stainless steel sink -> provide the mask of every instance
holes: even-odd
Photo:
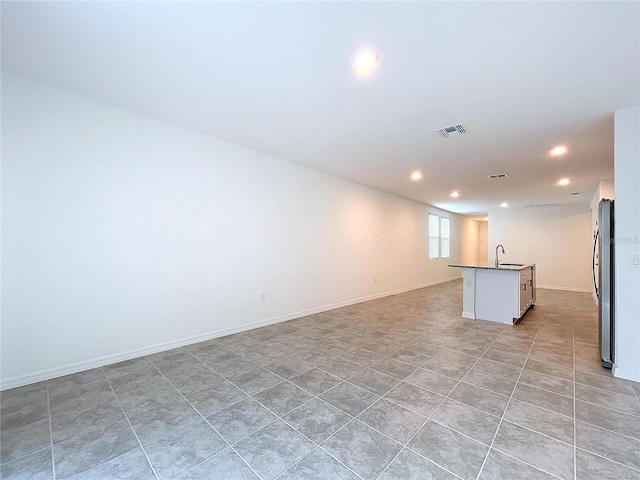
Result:
[[[512,263],[501,263],[500,266],[512,266],[521,267],[525,265],[526,264]]]

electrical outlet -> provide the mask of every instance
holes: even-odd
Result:
[[[631,268],[640,268],[640,255],[631,255],[630,258],[630,264]]]
[[[260,300],[262,301],[266,301],[266,293],[263,292],[261,295]]]
[[[377,283],[377,277],[374,277],[373,282],[373,283]]]

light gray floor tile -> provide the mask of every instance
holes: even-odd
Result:
[[[620,434],[632,437],[636,439],[640,439],[640,418],[613,410],[576,400],[576,419],[594,425],[605,428]]]
[[[259,480],[259,478],[248,466],[230,447],[219,453],[186,472],[186,473],[179,477],[180,480]]]
[[[163,363],[176,362],[192,356],[188,349],[185,347],[181,347],[161,352],[154,354],[148,355],[145,357],[155,365],[158,365]]]
[[[49,419],[45,419],[16,427],[12,429],[2,429],[0,439],[0,463],[6,463],[21,457],[51,446],[51,441]]]
[[[624,466],[580,449],[576,450],[576,465],[577,473],[576,478],[583,480],[640,480],[640,471],[630,469]]]
[[[169,480],[187,471],[227,447],[226,443],[211,427],[206,421],[202,420],[169,433],[157,441],[144,447],[150,462],[160,480]]]
[[[430,461],[407,449],[403,449],[379,478],[379,480],[407,480],[411,479],[430,480],[453,480],[459,478]]]
[[[351,348],[343,352],[340,356],[345,359],[352,362],[359,364],[366,367],[370,365],[383,357],[384,355],[366,350],[361,348]]]
[[[226,362],[211,366],[214,370],[224,377],[229,379],[235,377],[236,377],[250,372],[260,367],[255,363],[247,360],[241,357],[238,357]]]
[[[449,394],[453,388],[457,385],[458,381],[452,378],[438,374],[429,370],[424,368],[420,368],[405,379],[405,382],[409,383],[428,390],[434,393],[445,396]]]
[[[383,398],[379,400],[358,416],[358,420],[385,434],[400,443],[405,444],[415,433],[422,425],[426,421],[426,417],[422,416]]]
[[[529,359],[525,365],[525,370],[530,370],[539,373],[556,377],[562,379],[566,380],[573,381],[573,369],[571,368],[542,362],[535,360]]]
[[[163,405],[154,410],[150,410],[139,415],[129,418],[130,422],[139,439],[143,446],[158,440],[172,431],[190,424],[201,418],[199,414],[183,399]]]
[[[355,417],[381,397],[348,382],[345,382],[324,393],[320,398],[348,414]]]
[[[574,479],[573,447],[569,445],[503,420],[493,445],[494,448],[547,472],[566,480]]]
[[[577,383],[576,382],[575,389],[576,399],[632,415],[640,417],[640,405],[634,393],[624,394],[600,389]]]
[[[156,365],[156,368],[165,376],[170,379],[181,377],[195,373],[204,373],[210,369],[198,359],[192,356],[184,356],[178,360],[171,362],[167,362]]]
[[[640,440],[621,435],[577,420],[576,425],[576,446],[583,449],[640,471]]]
[[[118,396],[120,403],[128,416],[137,416],[150,410],[154,410],[167,403],[178,401],[182,398],[181,394],[166,380],[161,383],[155,384],[147,389],[128,392]]]
[[[359,480],[360,477],[357,476],[347,468],[320,448],[316,448],[299,462],[283,474],[278,480]]]
[[[109,381],[115,393],[119,395],[128,392],[148,388],[154,384],[162,382],[166,379],[159,371],[154,369],[154,371],[142,373],[129,373],[117,376]]]
[[[519,400],[547,409],[566,416],[573,417],[574,413],[574,402],[573,398],[563,396],[544,390],[523,384],[518,384],[512,398]]]
[[[574,382],[563,380],[555,377],[542,374],[529,370],[523,370],[522,374],[519,380],[519,383],[525,384],[549,391],[561,395],[573,397],[574,395]]]
[[[376,478],[388,465],[401,449],[401,445],[369,427],[359,422],[354,420],[324,442],[321,447],[363,478]]]
[[[502,416],[510,397],[502,395],[462,382],[450,393],[450,398],[497,416]]]
[[[146,357],[142,357],[120,362],[103,367],[104,374],[105,374],[110,381],[120,376],[128,374],[152,374],[158,371],[156,369],[153,365]]]
[[[204,371],[196,372],[183,376],[171,378],[171,383],[184,395],[188,395],[204,389],[218,388],[221,386],[226,384],[228,382],[223,377],[206,367],[205,367]]]
[[[103,430],[96,430],[81,436],[74,437],[53,446],[56,475],[56,479],[63,480],[123,454],[138,446],[137,442],[128,422],[123,420],[111,425]]]
[[[370,368],[383,373],[397,378],[401,380],[405,378],[418,368],[414,365],[398,361],[387,357],[373,364]]]
[[[200,391],[186,396],[187,400],[204,416],[208,416],[218,411],[249,397],[234,385],[229,382],[218,386]]]
[[[321,360],[316,363],[317,367],[324,371],[342,379],[345,379],[363,370],[366,367],[339,357],[335,358],[328,358],[324,360]]]
[[[406,348],[401,350],[390,355],[388,358],[398,361],[410,364],[418,368],[424,366],[428,360],[432,357],[432,355],[428,355],[414,351],[408,348]]]
[[[462,403],[447,398],[433,414],[430,419],[487,445],[491,444],[500,422],[500,417],[495,416]]]
[[[316,446],[283,422],[277,420],[238,443],[234,447],[238,453],[263,480],[271,480],[275,478],[303,457]]]
[[[251,398],[247,398],[224,409],[206,418],[213,426],[229,443],[233,444],[252,433],[274,421],[277,417],[261,406]]]
[[[492,346],[483,354],[483,358],[510,365],[515,367],[522,368],[526,360],[526,355],[516,355],[509,353],[500,350],[499,346]]]
[[[33,453],[0,466],[0,479],[5,480],[53,480],[54,476],[53,471],[51,449],[47,448]]]
[[[49,392],[49,406],[52,414],[67,413],[71,411],[80,413],[85,411],[94,409],[97,403],[116,401],[116,396],[105,376],[104,379],[88,385],[82,385],[71,388],[60,389],[55,393]]]
[[[410,410],[427,417],[432,414],[434,410],[438,407],[445,397],[411,384],[403,382],[385,395],[385,398]]]
[[[140,448],[134,448],[134,449],[86,471],[74,475],[70,480],[155,480],[155,476],[145,456]]]
[[[313,368],[313,363],[302,361],[296,358],[286,358],[288,359],[281,360],[268,364],[265,368],[288,380],[312,368]]]
[[[277,415],[281,416],[287,413],[313,398],[313,396],[300,388],[288,382],[283,382],[255,395],[253,398]]]
[[[539,361],[572,369],[574,361],[572,357],[560,355],[552,353],[545,349],[539,349],[535,344],[528,358]]]
[[[227,362],[234,359],[239,357],[238,354],[230,350],[218,346],[204,351],[194,352],[194,356],[204,363],[210,366],[222,363]]]
[[[475,479],[481,467],[489,448],[476,441],[437,423],[429,421],[425,425],[408,444],[409,448],[449,471],[465,479]]]
[[[81,386],[93,385],[100,382],[103,382],[107,379],[101,367],[92,369],[52,379],[47,381],[50,396],[63,392],[75,389]]]
[[[539,407],[513,399],[510,403],[508,408],[505,414],[504,419],[519,425],[533,430],[556,439],[570,444],[574,444],[574,424],[573,417],[567,417]]]
[[[269,388],[285,380],[264,368],[260,368],[233,378],[231,380],[236,386],[248,394],[253,395]]]
[[[283,417],[284,422],[285,421],[308,438],[317,443],[321,443],[323,441],[353,418],[322,400],[316,398],[296,409]]]
[[[481,357],[474,366],[474,368],[482,371],[509,379],[515,381],[519,378],[522,368],[508,364],[502,363],[487,358]]]
[[[64,410],[59,409],[51,412],[51,426],[53,442],[58,443],[74,437],[80,436],[95,430],[101,430],[118,421],[126,419],[116,398],[112,394],[111,398],[96,400],[89,408],[85,405],[76,410],[71,408]]]
[[[516,382],[499,376],[490,374],[474,368],[472,368],[465,376],[462,380],[466,383],[481,387],[503,395],[510,396],[514,389]]]
[[[381,396],[386,393],[398,384],[400,380],[396,378],[371,369],[367,369],[348,379],[348,382],[352,383],[371,392]]]
[[[607,376],[593,374],[580,371],[576,371],[576,383],[582,384],[608,391],[621,393],[622,394],[633,394],[633,389],[630,382],[626,380]]]
[[[443,359],[439,356],[435,356],[426,363],[423,368],[438,374],[443,375],[458,380],[462,379],[470,369],[470,365],[463,365],[455,363],[451,363],[450,361]]]
[[[556,477],[542,471],[493,449],[492,449],[489,454],[479,478],[481,480],[554,480]]]
[[[47,388],[45,383],[41,383],[37,388],[27,389],[22,388],[18,389],[12,389],[15,391],[2,392],[2,402],[0,405],[0,428],[5,429],[10,429],[48,418]]]
[[[340,379],[317,368],[313,368],[301,374],[293,377],[290,381],[301,388],[314,395],[319,395],[341,382]]]

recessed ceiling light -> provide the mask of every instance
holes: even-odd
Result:
[[[354,67],[357,72],[362,75],[366,75],[376,68],[379,61],[379,56],[377,52],[371,49],[363,49],[355,53],[353,63]]]
[[[504,208],[508,207],[508,203],[506,202],[504,202],[500,204],[500,207]]]
[[[558,181],[558,185],[565,186],[569,184],[570,182],[571,181],[567,178],[564,178]]]
[[[414,171],[411,175],[411,179],[415,181],[419,180],[422,178],[422,174],[418,171]]]
[[[458,196],[460,195],[458,191],[454,191],[449,195],[454,198],[460,197]]]
[[[567,147],[562,145],[561,146],[557,146],[550,151],[550,155],[553,156],[560,156],[564,155],[567,151]]]

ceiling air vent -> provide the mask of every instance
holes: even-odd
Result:
[[[502,173],[503,174],[498,174],[488,175],[488,178],[491,179],[495,179],[508,178],[508,174]]]
[[[523,208],[540,208],[551,207],[555,207],[559,205],[558,203],[544,203],[542,204],[536,204],[524,205]]]
[[[466,131],[462,124],[455,124],[457,125],[442,128],[435,130],[443,137],[448,137],[460,135],[466,133]]]

